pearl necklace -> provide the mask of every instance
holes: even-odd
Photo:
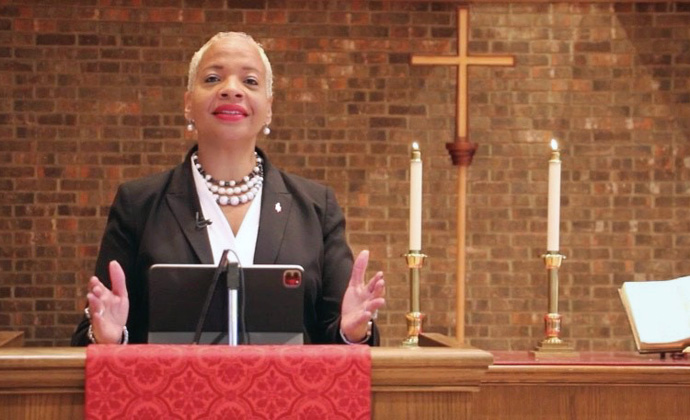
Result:
[[[203,178],[209,191],[211,192],[215,201],[222,206],[228,205],[235,206],[250,202],[257,196],[262,187],[264,171],[262,158],[255,152],[256,165],[250,173],[238,181],[233,180],[227,181],[221,180],[217,180],[210,175],[206,173],[199,161],[196,151],[192,157],[193,163],[196,168]]]

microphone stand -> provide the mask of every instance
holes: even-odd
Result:
[[[238,344],[237,339],[238,335],[237,331],[238,319],[238,300],[237,298],[239,286],[239,269],[237,263],[228,263],[227,256],[230,250],[224,250],[219,262],[214,272],[212,280],[207,292],[206,297],[196,328],[194,338],[192,344],[198,344],[201,337],[202,330],[205,323],[214,293],[222,274],[226,273],[226,282],[228,289],[228,325],[229,345],[235,346]]]
[[[238,292],[240,288],[240,269],[238,264],[229,264],[226,270],[226,282],[228,293],[228,344],[231,346],[237,346],[238,344]]]

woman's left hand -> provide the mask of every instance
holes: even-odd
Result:
[[[373,319],[379,308],[385,304],[385,286],[382,272],[377,272],[365,285],[364,278],[369,256],[369,250],[364,250],[359,253],[354,263],[348,287],[344,296],[341,309],[341,322],[340,327],[347,340],[351,342],[360,342],[366,337],[369,320]]]

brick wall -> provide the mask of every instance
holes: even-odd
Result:
[[[353,250],[372,249],[372,268],[386,271],[389,304],[379,317],[386,344],[395,345],[404,337],[409,290],[404,259],[407,243],[409,145],[418,140],[424,153],[424,252],[430,256],[422,275],[422,310],[427,313],[426,330],[454,333],[456,174],[443,145],[454,138],[455,70],[449,67],[409,66],[411,54],[456,54],[455,2],[360,1],[82,0],[55,2],[0,0],[0,277],[0,329],[25,330],[28,346],[66,345],[84,304],[85,284],[92,271],[109,205],[120,182],[165,169],[179,162],[192,140],[185,137],[182,101],[188,59],[205,40],[220,30],[249,31],[266,46],[276,74],[273,134],[260,144],[281,168],[333,185],[348,217],[348,236]],[[481,1],[471,8],[470,52],[516,56],[515,68],[474,67],[470,71],[470,140],[481,145],[469,170],[467,241],[467,342],[485,349],[529,349],[543,337],[541,318],[546,309],[546,275],[540,256],[545,250],[548,139],[556,136],[563,146],[562,251],[567,257],[561,269],[561,311],[564,316],[564,335],[581,350],[632,349],[632,338],[616,291],[623,281],[665,279],[690,273],[690,7],[687,3],[496,3]]]

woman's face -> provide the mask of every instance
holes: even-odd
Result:
[[[188,120],[193,120],[197,128],[199,142],[216,140],[227,141],[255,141],[257,135],[263,126],[270,123],[272,113],[271,108],[272,98],[268,97],[266,85],[266,71],[256,46],[241,38],[229,37],[214,42],[207,50],[200,61],[192,90],[185,93],[185,115]]]

